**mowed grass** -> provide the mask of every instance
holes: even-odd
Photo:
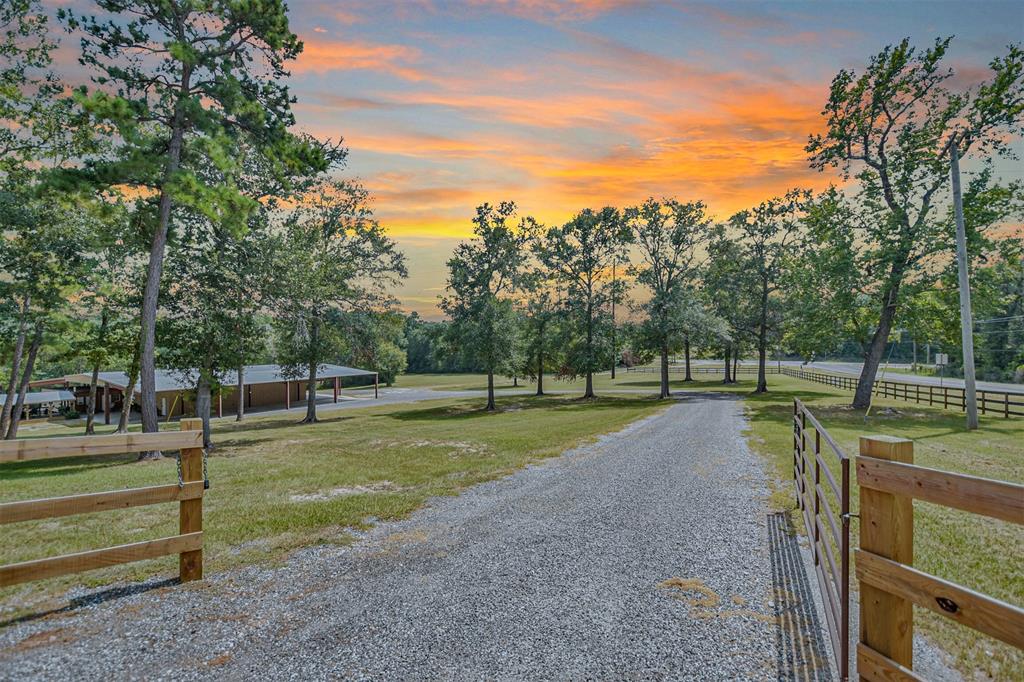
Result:
[[[207,573],[252,562],[281,560],[294,548],[321,543],[348,543],[353,529],[363,529],[376,521],[404,518],[432,496],[451,495],[468,486],[508,474],[533,461],[554,455],[662,409],[658,402],[637,396],[609,397],[586,401],[563,397],[501,397],[498,413],[484,413],[479,399],[451,400],[322,412],[322,421],[314,425],[297,425],[298,414],[250,418],[238,425],[228,420],[215,422],[215,446],[208,463],[211,485],[204,502],[205,554]],[[178,511],[175,503],[3,526],[2,564],[177,534]],[[152,462],[137,462],[134,455],[60,459],[0,465],[0,502],[169,483],[177,481],[174,457]],[[7,588],[0,592],[0,614],[8,616],[37,608],[43,599],[74,585],[96,585],[176,573],[176,556]],[[61,426],[33,431],[38,435],[53,435]]]
[[[860,435],[883,434],[908,438],[914,441],[914,461],[918,465],[1024,484],[1024,420],[982,417],[979,431],[967,431],[963,414],[901,401],[877,399],[867,420],[863,411],[850,408],[852,393],[788,377],[768,376],[770,392],[753,396],[753,381],[745,376],[737,386],[723,387],[720,379],[702,378],[700,382],[673,385],[692,390],[727,390],[745,395],[751,429],[748,437],[752,446],[772,462],[776,477],[775,503],[784,508],[795,509],[792,455],[792,400],[799,396],[848,456],[857,456]],[[915,567],[1019,606],[1024,605],[1024,527],[927,503],[915,502]],[[1024,652],[981,635],[933,612],[916,608],[917,628],[954,657],[957,666],[971,678],[978,672],[990,679],[1024,679]],[[851,463],[852,511],[858,513],[858,491]],[[851,523],[852,546],[858,546],[858,518]],[[793,515],[795,525],[803,526],[799,514]],[[833,460],[823,441],[825,459]],[[832,468],[838,479],[838,465]]]

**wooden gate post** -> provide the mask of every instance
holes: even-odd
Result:
[[[184,534],[202,531],[203,499],[199,498],[180,501],[179,520],[179,533]],[[181,582],[203,579],[203,549],[179,553],[179,576]],[[203,452],[202,448],[181,449],[181,476],[185,483],[203,480],[202,462]],[[203,427],[202,418],[182,418],[180,422],[180,431],[202,431]]]
[[[860,486],[860,549],[906,565],[913,565],[913,499]],[[860,581],[860,642],[896,662],[912,670],[913,620],[912,602]],[[909,464],[913,464],[913,442],[906,439],[884,436],[862,436],[859,441],[859,452],[861,456]],[[865,670],[859,659],[858,670]],[[860,679],[867,679],[862,673]]]

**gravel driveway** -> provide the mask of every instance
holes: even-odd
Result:
[[[253,567],[217,574],[197,584],[146,586],[81,594],[72,608],[0,629],[0,677],[7,679],[135,678],[302,679],[827,679],[830,673],[795,542],[767,507],[764,464],[745,445],[741,403],[729,396],[688,394],[663,412],[589,445],[450,498],[439,499],[404,522],[380,524],[352,547],[316,547],[298,552],[282,568]]]

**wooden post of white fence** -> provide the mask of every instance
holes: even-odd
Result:
[[[179,533],[184,534],[202,531],[203,501],[202,497],[180,501],[179,520]],[[185,448],[181,450],[181,476],[185,483],[203,480],[202,462],[203,452],[201,448]],[[203,549],[179,553],[179,577],[182,582],[203,579]],[[201,418],[187,418],[180,421],[180,431],[203,431],[203,423]]]
[[[883,492],[862,486],[859,490],[860,510],[860,549],[908,566],[913,564],[913,509],[912,498]],[[860,642],[908,669],[912,669],[913,621],[912,602],[860,581]],[[884,436],[868,436],[859,439],[859,452],[861,456],[909,464],[913,464],[913,442],[906,439]]]

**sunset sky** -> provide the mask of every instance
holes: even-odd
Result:
[[[468,236],[476,204],[510,199],[543,222],[563,221],[581,207],[624,206],[653,195],[704,200],[719,219],[794,186],[821,188],[836,178],[809,170],[803,148],[808,134],[819,129],[830,80],[841,67],[861,68],[876,51],[907,36],[923,47],[939,36],[956,35],[949,60],[966,83],[984,77],[986,63],[1009,43],[1024,40],[1024,2],[746,2],[706,4],[633,0],[426,0],[386,1],[290,0],[291,27],[305,41],[305,51],[291,67],[299,128],[321,137],[342,138],[351,151],[347,176],[360,178],[373,193],[376,213],[409,256],[410,278],[398,294],[404,307],[436,318],[436,298],[445,282],[445,261],[458,238]]]

